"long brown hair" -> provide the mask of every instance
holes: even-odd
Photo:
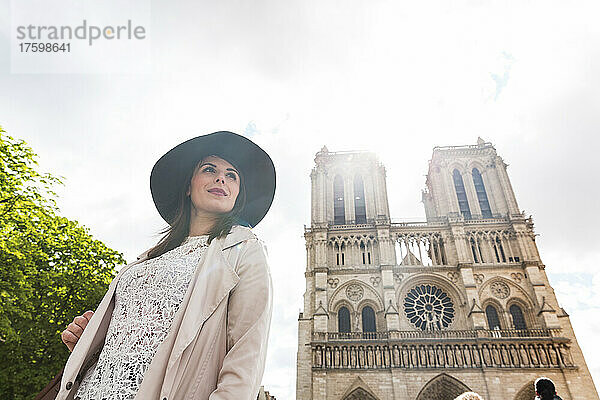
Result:
[[[175,211],[175,215],[170,225],[158,233],[165,234],[156,245],[148,251],[148,259],[157,257],[179,246],[189,234],[189,228],[191,217],[191,196],[187,196],[187,191],[196,170],[201,161],[205,159],[208,155],[201,157],[191,170],[186,175],[177,199],[178,203]],[[244,182],[244,178],[239,168],[231,163],[239,173],[240,181],[240,189],[233,208],[230,212],[221,214],[209,232],[208,244],[215,238],[225,237],[230,231],[233,225],[243,223],[239,217],[246,203],[246,192]]]

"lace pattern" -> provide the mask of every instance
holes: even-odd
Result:
[[[115,307],[112,315],[104,345],[95,368],[89,370],[83,379],[75,399],[88,400],[99,400],[103,399],[118,400],[133,399],[159,346],[167,335],[173,319],[182,301],[194,272],[207,247],[208,235],[189,237],[178,247],[156,258],[134,265],[124,272],[115,290]]]

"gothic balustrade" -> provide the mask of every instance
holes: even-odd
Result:
[[[380,340],[389,338],[389,332],[323,332],[313,332],[313,340],[325,341],[328,340]]]
[[[475,264],[520,264],[523,259],[518,241],[518,235],[510,225],[509,218],[488,218],[482,219],[465,221],[465,232],[458,237],[453,235],[451,227],[447,220],[436,220],[425,222],[393,222],[390,226],[390,238],[395,244],[396,259],[399,266],[447,266],[457,261],[457,248],[466,246],[467,256]],[[353,223],[356,221],[347,221],[343,224],[336,224],[331,221],[325,224],[326,227],[335,231],[361,230],[365,233],[371,235],[376,234],[376,220],[368,219],[362,223]],[[339,231],[338,236],[351,235]],[[312,232],[311,228],[305,228],[305,233]],[[459,241],[465,243],[458,246]]]
[[[569,345],[565,342],[556,342],[545,340],[536,340],[525,342],[500,342],[480,339],[466,342],[438,341],[434,343],[415,342],[409,339],[398,343],[387,342],[359,343],[312,343],[312,368],[317,369],[370,369],[403,368],[437,369],[442,368],[510,368],[515,369],[552,368],[563,369],[576,368],[573,362]]]
[[[337,224],[329,223],[329,228],[333,230],[337,230],[356,229],[360,229],[373,228],[376,226],[372,223],[356,224]]]
[[[460,339],[528,339],[551,338],[561,338],[561,329],[528,329],[526,330],[447,330],[425,331],[392,331],[370,332],[313,332],[313,342],[348,341],[367,341],[390,340],[388,341],[409,339],[416,340],[431,340]]]
[[[516,234],[508,227],[489,226],[485,224],[505,224],[508,220],[501,218],[492,218],[483,220],[469,221],[469,228],[462,237],[454,237],[449,226],[445,223],[437,222],[423,223],[400,223],[392,224],[391,237],[396,243],[396,253],[398,264],[408,266],[414,265],[418,266],[447,265],[449,259],[456,259],[456,240],[465,241],[474,263],[489,263],[502,264],[519,263],[521,259]]]
[[[508,219],[504,217],[495,217],[491,218],[471,219],[467,219],[463,222],[467,225],[489,224],[498,224],[507,223]]]
[[[400,221],[392,220],[391,227],[399,229],[404,228],[436,228],[449,226],[446,218],[442,219],[438,219],[425,222],[426,221]]]
[[[394,230],[417,228],[428,230],[429,229],[449,228],[447,217],[439,217],[426,221],[406,221],[394,219],[391,220],[390,227]],[[375,228],[376,220],[372,218],[368,218],[364,221],[347,220],[343,222],[328,221],[324,223],[315,225],[326,227],[337,230],[364,228]],[[464,220],[465,225],[471,226],[476,225],[482,225],[482,226],[498,224],[507,224],[510,220],[505,217],[494,217],[492,218],[484,218],[468,219]],[[311,227],[304,226],[305,232],[312,232]],[[518,216],[523,217],[520,213]]]

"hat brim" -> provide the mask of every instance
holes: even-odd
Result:
[[[179,195],[183,187],[185,178],[203,157],[214,154],[231,163],[241,172],[246,192],[246,203],[240,215],[241,220],[254,227],[264,218],[272,203],[274,196],[276,184],[276,177],[274,165],[268,154],[261,148],[246,137],[227,131],[220,131],[190,139],[176,146],[163,155],[155,164],[152,170],[150,178],[150,187],[154,203],[160,215],[170,225],[174,219]]]

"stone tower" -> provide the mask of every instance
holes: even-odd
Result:
[[[540,376],[551,377],[563,399],[599,399],[566,312],[558,304],[536,246],[532,220],[520,212],[504,163],[492,145],[480,139],[476,145],[441,147],[434,148],[423,194],[427,222],[391,222],[387,196],[385,168],[371,152],[329,152],[325,146],[316,155],[312,173],[311,226],[305,230],[307,258],[304,309],[299,318],[297,365],[297,400],[415,399],[420,400],[451,400],[465,391],[475,391],[488,400],[533,400],[533,381]]]

